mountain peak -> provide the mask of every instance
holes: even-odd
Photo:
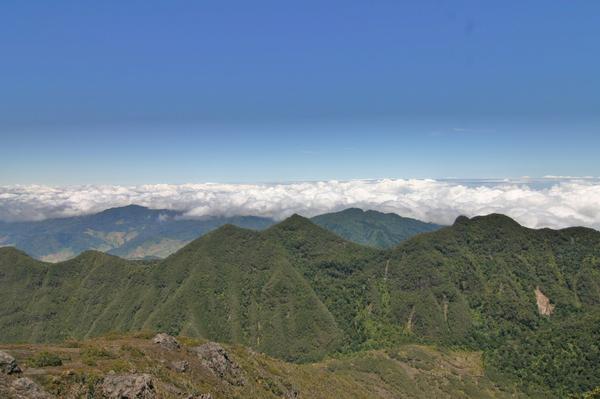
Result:
[[[200,248],[205,245],[221,245],[224,243],[229,243],[232,245],[237,245],[235,240],[249,238],[259,233],[254,230],[249,229],[237,226],[230,223],[227,223],[199,237],[185,245],[177,252],[174,255],[180,252],[183,253]]]
[[[27,254],[27,253],[11,245],[7,245],[9,246],[1,246],[0,249],[0,256],[17,256],[31,258],[31,256]]]
[[[496,213],[492,213],[487,215],[482,215],[469,218],[463,215],[459,216],[455,221],[453,226],[478,226],[484,228],[492,228],[490,227],[499,228],[497,227],[511,229],[523,227],[516,221],[510,217],[503,214]]]
[[[498,213],[491,213],[491,214],[473,217],[470,221],[481,223],[486,223],[498,225],[508,225],[522,227],[519,223],[510,217],[506,215]]]
[[[349,241],[327,229],[317,224],[310,219],[294,214],[281,222],[264,231],[264,237],[277,237],[278,240],[282,240],[286,245],[290,245],[295,248],[306,247],[313,247],[328,248],[327,251],[336,248],[340,245],[346,245],[353,248],[363,248],[359,244]]]
[[[355,207],[350,207],[352,208],[348,208],[341,211],[338,213],[345,214],[362,214],[366,212],[373,212],[371,211],[364,211],[363,209]],[[377,211],[372,211],[375,212]]]
[[[150,210],[149,208],[139,205],[134,204],[130,204],[125,206],[109,208],[103,211],[98,213],[98,215],[107,215],[120,214],[141,213],[146,212]]]
[[[254,233],[254,231],[250,229],[243,228],[230,223],[227,223],[223,225],[208,233],[209,234],[214,235],[227,234],[225,235],[237,234],[241,233],[246,234],[250,232]]]
[[[468,217],[464,215],[459,215],[455,220],[453,224],[454,226],[461,225],[465,225],[469,223],[471,219]]]
[[[296,228],[303,226],[315,226],[309,219],[302,216],[296,213],[287,218],[282,221],[274,226],[275,227]]]
[[[86,250],[81,253],[75,257],[64,262],[75,261],[83,261],[88,262],[94,260],[117,259],[122,260],[118,257],[113,255],[108,254],[108,253],[96,250]]]
[[[438,230],[441,226],[401,216],[394,213],[385,213],[374,210],[364,210],[357,208],[350,208],[342,211],[320,215],[311,219],[314,223],[331,231],[348,240],[361,244],[379,248],[391,248],[403,241],[418,234]]]

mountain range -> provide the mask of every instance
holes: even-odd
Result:
[[[194,239],[225,224],[231,224],[241,227],[261,231],[275,223],[271,218],[249,216],[235,216],[231,217],[213,216],[191,219],[186,217],[183,212],[164,209],[150,209],[136,205],[128,206],[108,209],[96,214],[28,222],[0,223],[0,246],[15,246],[37,259],[54,262],[70,259],[87,250],[97,250],[129,259],[144,259],[163,258],[173,253]],[[321,215],[313,218],[314,222],[351,241],[377,247],[391,247],[412,236],[441,227],[396,215],[353,208],[340,212]]]
[[[531,230],[505,216],[496,214],[473,218],[459,217],[452,226],[415,236],[388,250],[354,244],[297,214],[260,232],[226,224],[195,240],[163,260],[129,261],[97,251],[87,251],[68,261],[52,264],[39,261],[12,247],[0,248],[0,342],[56,342],[68,339],[86,339],[113,332],[149,330],[239,344],[289,362],[316,362],[328,357],[415,344],[482,352],[486,375],[501,385],[513,385],[533,397],[561,397],[590,391],[600,385],[600,242],[600,232],[585,228]]]

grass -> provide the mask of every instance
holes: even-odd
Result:
[[[112,336],[108,339],[102,338],[83,341],[75,348],[63,348],[64,352],[56,351],[55,355],[61,357],[68,352],[62,365],[51,368],[42,368],[30,375],[48,391],[58,396],[78,391],[82,397],[98,397],[101,378],[111,371],[118,373],[138,372],[151,374],[158,394],[164,398],[175,398],[192,394],[211,393],[215,399],[239,397],[266,398],[279,398],[296,393],[301,397],[366,399],[371,398],[402,397],[409,394],[414,398],[450,398],[468,395],[474,398],[505,398],[514,397],[497,388],[494,383],[481,373],[481,353],[440,351],[432,347],[420,345],[401,345],[393,349],[365,351],[344,355],[314,363],[298,364],[288,363],[237,345],[223,345],[232,359],[240,365],[246,382],[244,386],[236,387],[218,378],[202,365],[196,355],[185,350],[168,351],[146,339],[124,336],[117,339]],[[55,348],[41,344],[1,346],[0,349],[14,353],[25,358],[44,357]],[[170,361],[187,360],[191,367],[183,374],[169,368]],[[180,342],[193,345],[200,343],[195,339],[179,337]]]
[[[87,346],[82,349],[80,353],[82,362],[90,366],[95,366],[99,360],[103,360],[112,359],[116,358],[115,354],[103,347],[95,346]],[[110,340],[115,340],[117,339],[111,336]]]

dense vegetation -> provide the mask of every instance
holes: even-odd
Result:
[[[509,339],[486,355],[486,362],[490,370],[512,377],[509,381],[514,382],[527,392],[537,392],[544,391],[557,393],[563,398],[575,392],[589,392],[600,386],[600,312],[596,311],[589,314],[575,314],[559,322],[544,322],[536,331],[526,331]]]
[[[391,248],[408,239],[418,234],[437,230],[443,226],[431,223],[427,223],[411,218],[402,217],[394,213],[383,213],[371,210],[364,211],[357,208],[350,208],[339,212],[320,215],[311,219],[314,223],[350,241],[379,248]]]
[[[397,347],[410,341],[485,351],[487,371],[547,396],[587,392],[600,384],[597,319],[600,302],[600,233],[589,229],[529,230],[502,215],[458,219],[453,226],[412,238],[389,251],[352,244],[297,215],[261,232],[226,225],[198,239],[163,261],[133,262],[96,252],[87,252],[70,261],[52,265],[37,261],[12,248],[0,248],[0,339],[5,342],[31,341],[38,342],[97,336],[111,331],[154,330],[243,344],[282,359],[293,361],[315,361],[329,354]]]

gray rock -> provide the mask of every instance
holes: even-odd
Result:
[[[171,368],[176,371],[179,372],[186,372],[189,368],[189,362],[185,360],[180,360],[182,361],[175,361],[171,363]]]
[[[0,351],[0,372],[7,374],[21,373],[21,370],[17,364],[15,358],[3,351]]]
[[[213,399],[213,396],[209,393],[204,393],[206,394],[193,395],[189,395],[186,399]]]
[[[297,389],[293,388],[292,387],[289,391],[284,394],[284,398],[287,399],[296,399],[300,398],[300,393]]]
[[[18,378],[13,381],[11,385],[12,390],[15,397],[21,399],[50,399],[54,397],[47,393],[37,384],[29,378],[23,377],[25,378]]]
[[[178,341],[172,336],[165,333],[159,333],[153,338],[153,342],[168,350],[176,350],[180,348],[180,345]]]
[[[105,397],[113,399],[152,399],[156,398],[156,394],[151,376],[148,374],[118,374],[110,373],[105,376],[101,385],[102,392]]]
[[[245,380],[242,374],[242,371],[238,364],[234,361],[220,344],[212,342],[210,342],[199,346],[191,348],[190,351],[196,354],[200,359],[203,366],[207,368],[218,377],[230,383],[230,384],[240,386],[245,384]]]

